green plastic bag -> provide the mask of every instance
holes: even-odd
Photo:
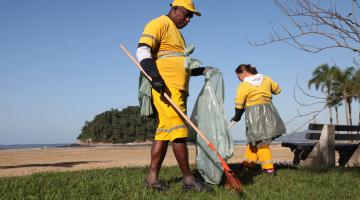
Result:
[[[258,143],[265,140],[269,140],[270,141],[286,133],[286,129],[284,124],[274,105],[271,103],[262,104],[253,106],[246,108],[245,118],[246,124],[246,130],[247,142],[252,144],[254,147]]]
[[[223,106],[224,104],[224,87],[223,78],[221,72],[215,68],[207,72],[205,78],[205,84],[200,93],[195,104],[191,117],[191,121],[204,133],[206,137],[215,147],[222,157],[226,160],[232,157],[234,149],[234,142],[227,128],[228,126],[225,115]],[[190,128],[190,141],[196,142],[196,147],[197,151],[196,160],[197,167],[200,173],[206,182],[213,184],[219,184],[221,181],[223,173],[223,169],[216,154],[208,146],[197,134],[194,130]]]
[[[140,107],[141,108],[140,111],[141,116],[145,116],[150,117],[154,116],[154,110],[151,98],[152,98],[151,90],[152,88],[150,81],[141,73],[140,72],[139,80],[139,84],[138,99]]]

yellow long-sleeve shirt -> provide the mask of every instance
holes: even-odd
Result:
[[[264,76],[263,81],[260,86],[257,87],[245,82],[240,83],[237,89],[237,92],[235,100],[235,107],[239,109],[243,109],[243,108],[261,104],[270,103],[272,100],[272,96],[273,94],[278,95],[281,91],[281,90],[278,84],[271,79],[270,77]]]

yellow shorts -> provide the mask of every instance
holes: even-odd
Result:
[[[174,109],[166,100],[163,96],[162,98],[159,93],[153,89],[152,91],[153,103],[157,111],[157,116],[158,124],[154,140],[172,141],[178,138],[184,138],[188,137],[188,130],[183,120],[180,116]],[[187,96],[186,92],[175,88],[167,88],[166,92],[177,106],[186,114],[186,100]]]

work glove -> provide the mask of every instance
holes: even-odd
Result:
[[[163,80],[160,76],[157,76],[153,77],[151,82],[152,88],[162,95],[164,94],[165,90],[165,84]]]
[[[231,118],[231,121],[237,122],[240,121],[241,117],[242,116],[239,116],[235,115],[235,116]]]
[[[244,107],[243,109],[241,109],[235,108],[235,114],[233,118],[232,117],[231,121],[235,121],[236,122],[240,121],[240,120],[242,116],[245,111]]]
[[[201,67],[195,68],[191,70],[191,76],[195,76],[206,75],[207,72],[214,69],[217,69],[211,66],[206,66],[208,67]]]

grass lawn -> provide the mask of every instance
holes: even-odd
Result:
[[[30,176],[18,177],[4,177],[0,178],[0,199],[160,199],[202,199],[206,200],[215,199],[359,199],[360,195],[360,168],[345,168],[317,169],[301,168],[297,169],[281,166],[277,166],[278,169],[277,176],[273,177],[259,173],[253,170],[243,169],[238,165],[230,166],[236,171],[244,186],[244,190],[243,195],[239,196],[221,187],[214,187],[214,192],[210,193],[200,193],[184,192],[181,187],[181,176],[178,167],[164,167],[161,171],[161,178],[170,184],[171,189],[165,193],[161,193],[145,188],[143,183],[143,179],[147,172],[147,168],[120,168],[91,170],[76,172],[38,173]]]

